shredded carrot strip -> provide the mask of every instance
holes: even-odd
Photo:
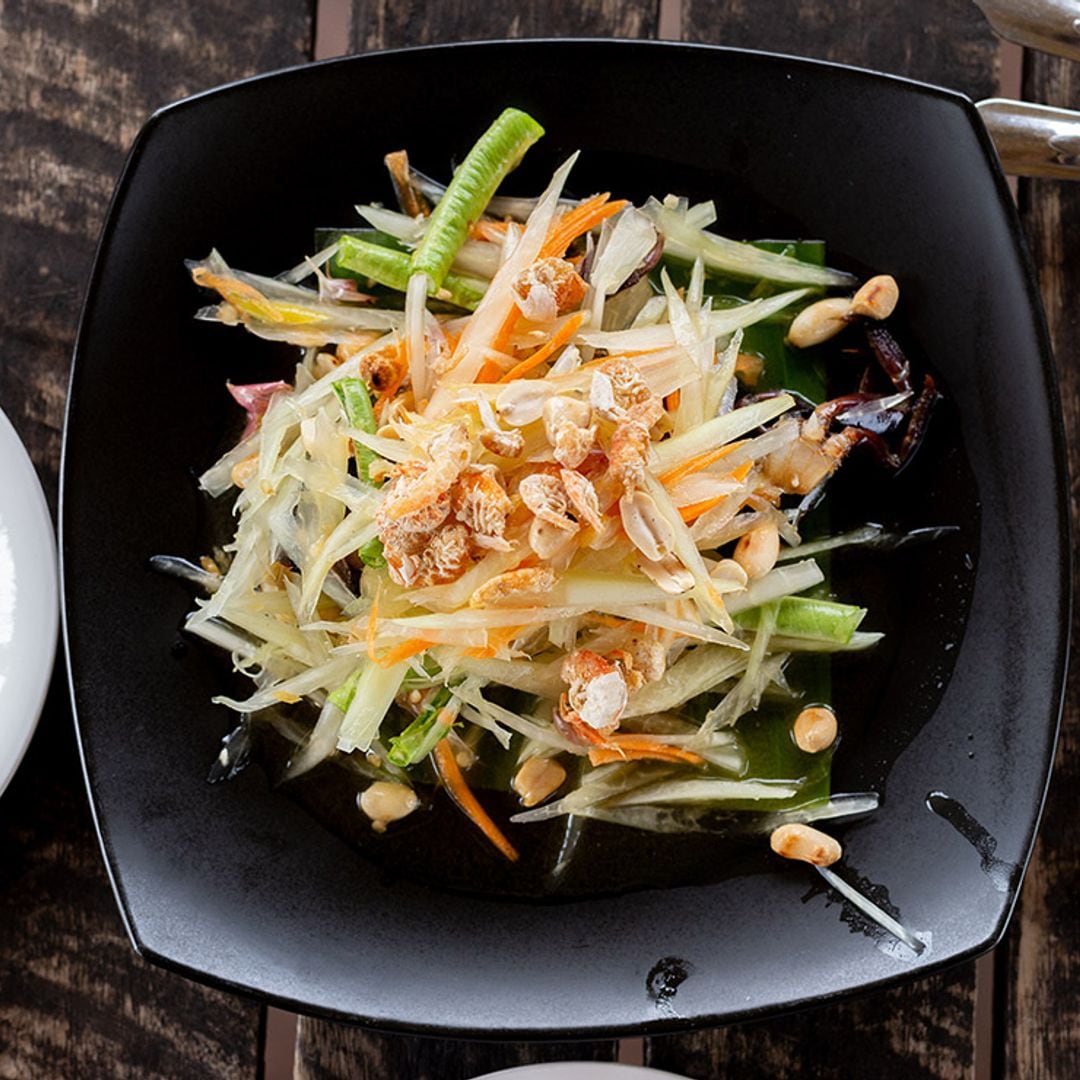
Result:
[[[729,495],[721,494],[693,503],[684,505],[679,507],[679,512],[684,521],[690,523],[710,509],[722,502]],[[736,481],[741,481],[748,475],[753,465],[753,462],[745,462],[727,476]]]
[[[677,389],[664,398],[664,406],[669,412],[674,411],[678,408],[681,401],[681,389]]]
[[[595,766],[621,760],[640,760],[645,759],[673,761],[697,765],[703,764],[704,759],[696,754],[678,747],[662,743],[648,736],[627,733],[609,736],[602,747],[589,751],[590,762]]]
[[[589,761],[595,767],[614,762],[641,760],[678,761],[684,760],[675,755],[643,750],[608,749],[598,748],[588,752]]]
[[[495,361],[491,359],[487,359],[481,367],[475,379],[475,383],[493,383],[498,381],[503,371],[502,367]]]
[[[551,357],[555,351],[568,342],[581,326],[586,316],[586,312],[578,312],[567,320],[558,330],[547,343],[539,348],[530,356],[513,367],[499,379],[499,383],[507,383],[521,377],[541,364]]]
[[[627,200],[617,200],[609,203],[610,193],[605,193],[595,196],[567,211],[557,220],[549,231],[540,251],[540,258],[562,256],[575,239],[598,226],[606,219],[614,215],[628,205]]]
[[[484,834],[491,843],[511,862],[517,861],[520,855],[479,803],[466,782],[449,743],[444,740],[436,744],[433,753],[434,763],[438,774],[452,799],[467,816]]]
[[[497,333],[492,343],[493,350],[499,352],[508,352],[510,339],[520,315],[519,307],[514,303]]]
[[[609,737],[608,742],[616,747],[639,750],[658,750],[665,753],[677,753],[681,755],[688,755],[687,760],[693,759],[696,763],[704,760],[698,755],[675,746],[662,742],[647,734],[628,732],[618,732]]]
[[[374,657],[374,662],[383,667],[390,667],[431,647],[433,643],[424,639],[409,639],[391,648],[381,657]]]
[[[668,487],[686,476],[699,471],[705,468],[726,456],[743,444],[745,440],[726,445],[707,452],[677,466],[662,475],[658,478],[661,484]]]
[[[729,496],[722,494],[697,502],[678,507],[680,515],[685,523],[691,523],[707,511],[720,503]]]

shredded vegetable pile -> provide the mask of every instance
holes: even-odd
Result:
[[[270,707],[314,708],[288,766],[293,777],[332,757],[358,764],[358,807],[380,831],[414,813],[441,786],[498,853],[516,860],[513,829],[571,814],[662,832],[701,828],[701,808],[744,813],[784,853],[822,866],[840,856],[807,821],[873,810],[874,795],[830,795],[810,765],[787,776],[757,777],[739,723],[765,700],[786,702],[785,732],[806,760],[833,752],[838,723],[824,703],[801,700],[784,675],[793,655],[866,649],[881,635],[860,630],[864,609],[829,598],[818,556],[846,544],[881,541],[876,527],[803,544],[799,527],[846,456],[861,445],[892,469],[911,456],[936,395],[931,379],[913,388],[910,366],[883,322],[898,301],[897,285],[885,275],[864,283],[823,265],[822,245],[745,244],[714,234],[715,207],[670,195],[637,206],[606,193],[573,200],[565,193],[577,155],[562,163],[538,199],[504,199],[495,191],[543,130],[525,113],[508,108],[473,147],[445,188],[412,171],[404,151],[387,157],[400,209],[358,206],[364,227],[320,232],[318,253],[277,278],[233,270],[217,252],[190,268],[194,282],[217,295],[199,315],[304,350],[293,381],[229,387],[250,418],[241,440],[200,478],[209,496],[235,495],[236,535],[193,576],[207,593],[187,621],[188,630],[227,649],[256,686],[249,697],[216,699],[247,717]],[[795,391],[791,359],[841,333],[862,335],[868,366],[856,391],[822,403]],[[483,805],[495,762],[522,805],[507,825]],[[772,372],[771,341],[786,355],[787,370]]]

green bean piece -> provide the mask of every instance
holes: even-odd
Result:
[[[343,236],[340,241],[340,247],[335,257],[335,264],[347,271],[369,278],[377,283],[402,292],[406,290],[410,274],[410,256],[406,253],[350,236]],[[487,289],[487,282],[479,278],[447,272],[440,288],[433,293],[436,298],[468,310],[475,310]]]
[[[544,129],[525,112],[508,107],[494,122],[473,147],[456,171],[445,192],[432,213],[424,236],[412,257],[412,273],[424,273],[430,279],[429,291],[434,295],[440,287],[471,226],[481,215],[503,179],[520,161],[529,147],[544,134]]]
[[[841,645],[848,643],[866,614],[866,609],[831,601],[807,597],[789,596],[779,601],[775,625],[771,633],[781,636],[813,639],[834,642]],[[734,615],[734,621],[742,628],[756,630],[761,623],[762,608],[753,608]]]
[[[367,386],[361,379],[354,377],[346,377],[334,383],[333,388],[342,406],[349,424],[358,430],[371,434],[375,433],[377,426]],[[370,467],[378,460],[378,456],[369,448],[353,440],[353,452],[356,460],[358,477],[364,482],[373,486],[380,486],[373,481],[370,475]]]

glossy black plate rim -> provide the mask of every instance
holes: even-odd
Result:
[[[61,566],[61,610],[65,655],[75,731],[92,817],[109,878],[126,931],[136,952],[156,965],[207,985],[305,1014],[331,1018],[387,1032],[487,1040],[592,1039],[615,1036],[671,1033],[748,1020],[854,997],[957,966],[994,948],[1003,938],[1016,905],[1045,805],[1064,704],[1065,676],[1071,644],[1072,568],[1071,524],[1068,512],[1068,472],[1065,433],[1058,380],[1035,271],[1020,221],[991,140],[972,101],[962,93],[925,82],[860,67],[766,51],[703,44],[611,38],[536,38],[466,42],[419,46],[334,58],[263,73],[202,91],[154,111],[135,138],[112,195],[97,246],[74,347],[62,443],[58,526]],[[803,68],[830,71],[841,77],[902,85],[914,93],[937,97],[961,107],[978,141],[996,189],[1002,214],[1023,269],[1028,303],[1038,329],[1038,345],[1047,391],[1056,485],[1059,494],[1058,539],[1064,554],[1057,583],[1063,599],[1063,626],[1059,627],[1055,672],[1057,706],[1049,720],[1052,734],[1042,767],[1043,782],[1038,808],[1027,831],[1024,853],[1000,916],[986,937],[973,946],[917,967],[852,987],[798,998],[779,1006],[768,1004],[716,1014],[670,1017],[639,1023],[575,1027],[571,1032],[534,1028],[445,1026],[368,1017],[253,988],[235,980],[205,972],[150,947],[142,939],[114,869],[114,852],[94,797],[94,784],[77,705],[67,596],[66,535],[66,490],[70,416],[87,314],[98,300],[99,272],[116,225],[116,210],[124,199],[142,151],[162,119],[196,104],[266,80],[302,78],[313,68],[353,65],[383,55],[442,53],[452,50],[484,51],[529,46],[560,47],[570,45],[736,55]]]

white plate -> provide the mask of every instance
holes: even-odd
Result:
[[[58,611],[56,553],[53,525],[38,479],[21,441],[5,415],[0,410],[0,794],[6,788],[30,742],[49,683],[56,646]]]
[[[518,1067],[479,1077],[475,1080],[665,1080],[687,1080],[675,1074],[634,1066],[593,1062],[557,1062]]]

